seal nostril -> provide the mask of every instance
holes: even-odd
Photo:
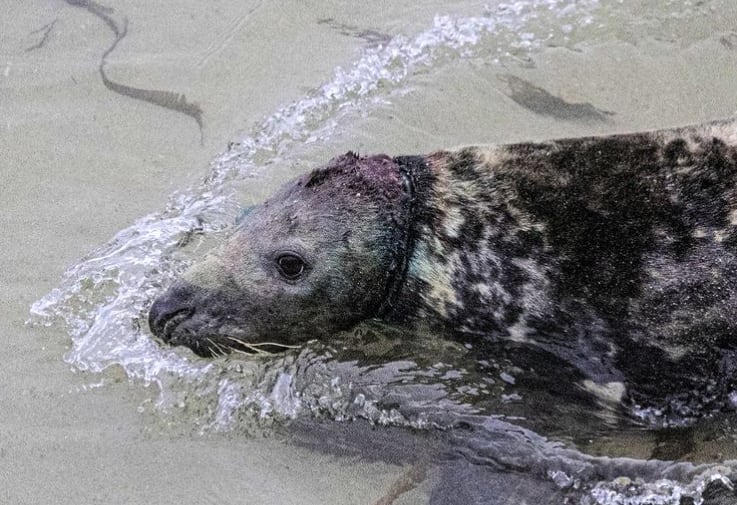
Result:
[[[183,301],[166,294],[152,304],[149,314],[149,326],[153,334],[167,341],[171,340],[172,334],[177,326],[194,314],[195,310],[187,301]]]

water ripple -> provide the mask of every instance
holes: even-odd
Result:
[[[193,234],[215,236],[231,224],[238,208],[231,186],[232,182],[253,177],[270,161],[285,155],[299,143],[329,138],[347,114],[372,105],[372,98],[386,96],[414,75],[428,68],[493,47],[497,53],[536,49],[551,33],[534,36],[527,25],[550,13],[556,25],[562,17],[579,24],[587,24],[597,1],[536,0],[503,4],[479,17],[458,18],[436,16],[431,27],[413,37],[397,36],[381,46],[366,49],[358,60],[347,69],[337,68],[330,80],[306,96],[278,110],[264,120],[253,132],[214,161],[210,173],[199,186],[171,196],[164,211],[141,218],[65,272],[60,286],[31,305],[31,324],[65,323],[72,338],[73,347],[64,359],[81,370],[99,372],[112,365],[121,365],[130,378],[158,384],[163,392],[158,404],[167,405],[167,385],[182,381],[197,387],[224,373],[222,364],[204,362],[184,353],[160,347],[141,326],[145,326],[145,312],[152,299],[190,263],[191,255],[184,246]],[[285,376],[277,373],[245,394],[227,378],[222,378],[214,395],[217,402],[212,425],[220,429],[228,426],[239,406],[257,404],[263,416],[277,412],[291,417],[307,404],[289,393],[296,386]],[[328,406],[336,417],[341,417],[341,410]],[[372,404],[364,401],[363,407],[370,410]]]

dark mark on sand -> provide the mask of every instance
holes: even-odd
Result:
[[[108,78],[104,68],[107,56],[115,49],[118,44],[127,34],[127,18],[120,23],[112,17],[113,9],[99,4],[91,0],[64,0],[70,5],[83,8],[106,23],[116,37],[113,43],[102,55],[99,65],[99,70],[103,83],[107,89],[124,96],[143,101],[171,110],[182,113],[194,119],[199,127],[201,145],[204,145],[204,132],[202,116],[203,112],[197,103],[188,102],[184,94],[169,91],[138,88],[116,82]]]
[[[499,74],[498,79],[507,84],[510,92],[506,95],[522,107],[538,114],[569,121],[591,121],[604,122],[609,121],[614,112],[599,109],[588,103],[574,103],[568,102],[531,83],[511,74]]]
[[[374,47],[386,44],[392,39],[391,35],[383,33],[370,29],[362,29],[358,27],[338,22],[332,18],[322,18],[317,21],[318,24],[324,24],[337,31],[343,35],[361,39],[367,42],[370,47]]]
[[[726,48],[730,50],[734,50],[737,49],[737,32],[731,32],[719,38],[719,42]]]
[[[58,19],[56,19],[49,23],[38,29],[31,32],[31,36],[39,33],[43,33],[40,41],[30,47],[26,48],[25,52],[27,52],[41,48],[45,45],[54,26]]]

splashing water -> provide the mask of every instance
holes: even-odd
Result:
[[[171,196],[164,211],[141,218],[66,271],[59,287],[31,305],[30,325],[64,324],[72,338],[72,349],[64,358],[77,369],[97,373],[118,364],[132,380],[158,385],[157,409],[163,412],[176,407],[192,417],[186,420],[206,431],[238,429],[306,414],[340,420],[360,417],[378,424],[445,427],[476,411],[449,390],[456,386],[471,389],[457,370],[457,379],[439,364],[426,366],[413,361],[397,361],[375,366],[361,366],[355,362],[335,360],[331,349],[317,345],[300,351],[267,358],[205,361],[185,351],[159,347],[144,328],[149,303],[192,261],[193,252],[187,246],[193,234],[217,239],[233,221],[238,211],[233,184],[259,175],[264,166],[277,160],[294,158],[299,146],[329,140],[348,115],[366,111],[409,84],[413,76],[460,58],[481,56],[497,59],[524,56],[552,40],[565,42],[576,27],[590,26],[598,13],[598,0],[528,0],[488,7],[484,16],[461,18],[436,16],[431,27],[413,37],[397,36],[382,46],[369,48],[347,69],[337,68],[330,80],[306,96],[272,113],[251,133],[214,161],[209,175],[197,186]],[[611,466],[645,468],[630,461],[600,460],[567,451],[563,456],[558,447],[520,428],[485,417],[492,438],[470,448],[474,459],[483,460],[485,449],[496,464],[508,456],[515,466],[526,457],[532,466],[546,466],[546,477],[560,488],[584,489],[583,474],[576,476],[576,469]],[[697,474],[690,468],[687,475],[648,482],[617,479],[588,484],[588,495],[581,503],[643,505],[647,503],[678,504],[685,495],[698,501],[706,485],[717,480],[731,487],[731,468]],[[557,462],[570,457],[571,467],[560,467]]]
[[[33,324],[66,323],[74,344],[65,359],[80,370],[99,372],[112,365],[121,365],[131,379],[157,384],[162,392],[158,404],[164,408],[176,402],[170,398],[175,383],[186,382],[203,396],[209,394],[217,400],[211,426],[225,430],[233,420],[233,413],[246,404],[256,404],[261,415],[296,415],[305,404],[288,393],[296,384],[285,375],[284,363],[271,362],[281,372],[274,375],[254,367],[254,382],[248,387],[240,374],[237,384],[223,375],[228,365],[200,360],[170,349],[162,349],[141,327],[151,300],[191,262],[184,245],[192,234],[216,236],[231,224],[238,208],[230,183],[257,175],[261,166],[287,153],[299,143],[309,143],[328,138],[347,114],[371,106],[372,100],[397,88],[422,69],[460,57],[473,55],[480,42],[495,43],[497,53],[535,50],[544,39],[553,36],[553,26],[545,27],[549,32],[538,38],[527,30],[528,23],[550,13],[557,25],[564,17],[569,23],[588,24],[596,1],[577,2],[557,0],[539,0],[503,4],[479,17],[459,18],[436,16],[431,27],[413,38],[397,36],[381,47],[369,49],[348,69],[337,68],[332,78],[313,93],[277,111],[261,123],[255,131],[213,162],[210,175],[197,187],[171,197],[164,211],[141,218],[66,272],[60,286],[33,304],[31,310]]]

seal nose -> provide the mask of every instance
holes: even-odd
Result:
[[[150,309],[148,319],[149,327],[153,334],[167,342],[171,340],[172,333],[179,324],[188,319],[194,314],[195,310],[192,302],[194,293],[192,289],[184,285],[178,284],[173,286],[156,300],[152,305]]]

